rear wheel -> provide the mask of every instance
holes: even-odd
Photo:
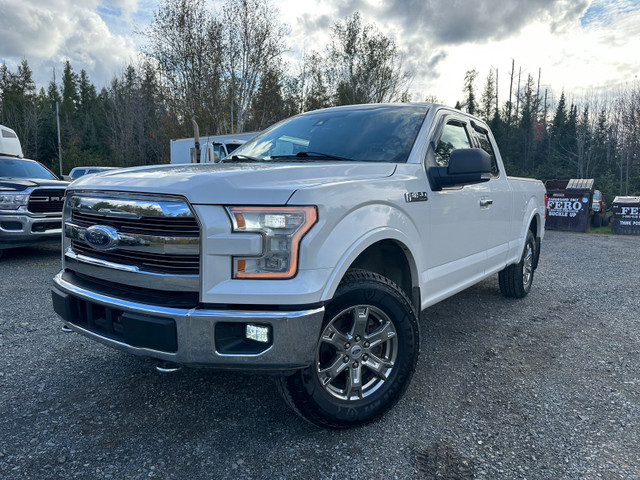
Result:
[[[602,224],[602,215],[599,213],[594,213],[592,217],[591,223],[593,228],[599,228]]]
[[[508,266],[499,273],[499,283],[502,294],[507,297],[514,298],[523,298],[529,293],[533,280],[536,243],[532,232],[528,231],[524,249],[520,262],[516,264]]]
[[[279,378],[279,388],[286,402],[304,419],[319,426],[331,428],[345,428],[365,424],[381,416],[398,401],[406,389],[414,372],[419,352],[419,339],[417,315],[410,301],[402,290],[387,278],[365,270],[352,270],[345,275],[334,297],[327,305],[322,331],[316,347],[314,364],[309,367],[290,376]]]

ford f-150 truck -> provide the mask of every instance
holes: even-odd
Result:
[[[501,290],[508,297],[525,297],[530,290],[538,260],[545,219],[545,187],[538,181],[507,177],[495,140],[485,122],[456,110],[429,104],[385,104],[338,107],[305,113],[279,123],[252,139],[219,164],[146,167],[98,174],[77,180],[68,189],[64,211],[63,270],[54,278],[53,307],[70,328],[103,344],[172,364],[278,373],[278,385],[287,403],[306,420],[328,428],[343,428],[375,420],[397,402],[410,382],[419,355],[419,311],[497,273]]]
[[[60,242],[62,220],[61,220],[65,189],[68,182],[61,181],[47,168],[35,161],[22,158],[22,150],[18,137],[12,129],[0,125],[0,257],[4,249],[45,242]]]

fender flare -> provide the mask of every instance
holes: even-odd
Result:
[[[522,252],[524,250],[528,232],[534,220],[535,220],[538,226],[535,239],[536,243],[536,257],[535,261],[536,267],[539,254],[539,248],[541,237],[541,231],[543,230],[544,226],[541,219],[543,218],[540,214],[539,206],[536,204],[536,200],[534,196],[532,196],[529,201],[527,207],[528,215],[525,215],[525,219],[522,225],[520,233],[520,243],[518,252]]]
[[[340,282],[350,267],[358,257],[361,254],[370,247],[382,241],[389,240],[396,242],[405,252],[409,266],[412,285],[419,285],[419,277],[416,259],[411,248],[411,241],[409,237],[397,228],[388,227],[379,227],[366,232],[357,238],[350,247],[340,258],[337,264],[334,268],[326,284],[321,296],[323,301],[327,301],[331,299],[335,293]]]

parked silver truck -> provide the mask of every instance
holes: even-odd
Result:
[[[430,104],[384,104],[339,107],[305,113],[277,124],[241,146],[221,163],[137,168],[79,179],[68,188],[64,214],[63,269],[55,278],[52,294],[55,310],[74,331],[114,348],[159,360],[164,368],[181,365],[276,373],[283,398],[305,420],[324,427],[341,428],[364,424],[381,416],[403,396],[416,366],[420,344],[419,313],[424,309],[496,273],[503,295],[522,299],[531,289],[545,228],[545,189],[540,181],[508,177],[490,128],[481,120],[449,108]]]
[[[60,242],[64,193],[68,182],[60,181],[56,175],[36,161],[24,159],[20,142],[14,130],[0,124],[0,257],[4,249],[46,242]]]

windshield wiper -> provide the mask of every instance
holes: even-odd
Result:
[[[354,161],[351,159],[347,158],[325,153],[310,151],[301,151],[294,155],[293,154],[287,155],[279,155],[271,156],[272,159],[283,159],[287,158],[294,159],[299,159],[316,160],[327,159],[343,161]]]
[[[221,160],[221,163],[228,163],[232,161],[235,162],[263,162],[264,160],[258,157],[256,157],[245,155],[233,155],[231,156]]]

